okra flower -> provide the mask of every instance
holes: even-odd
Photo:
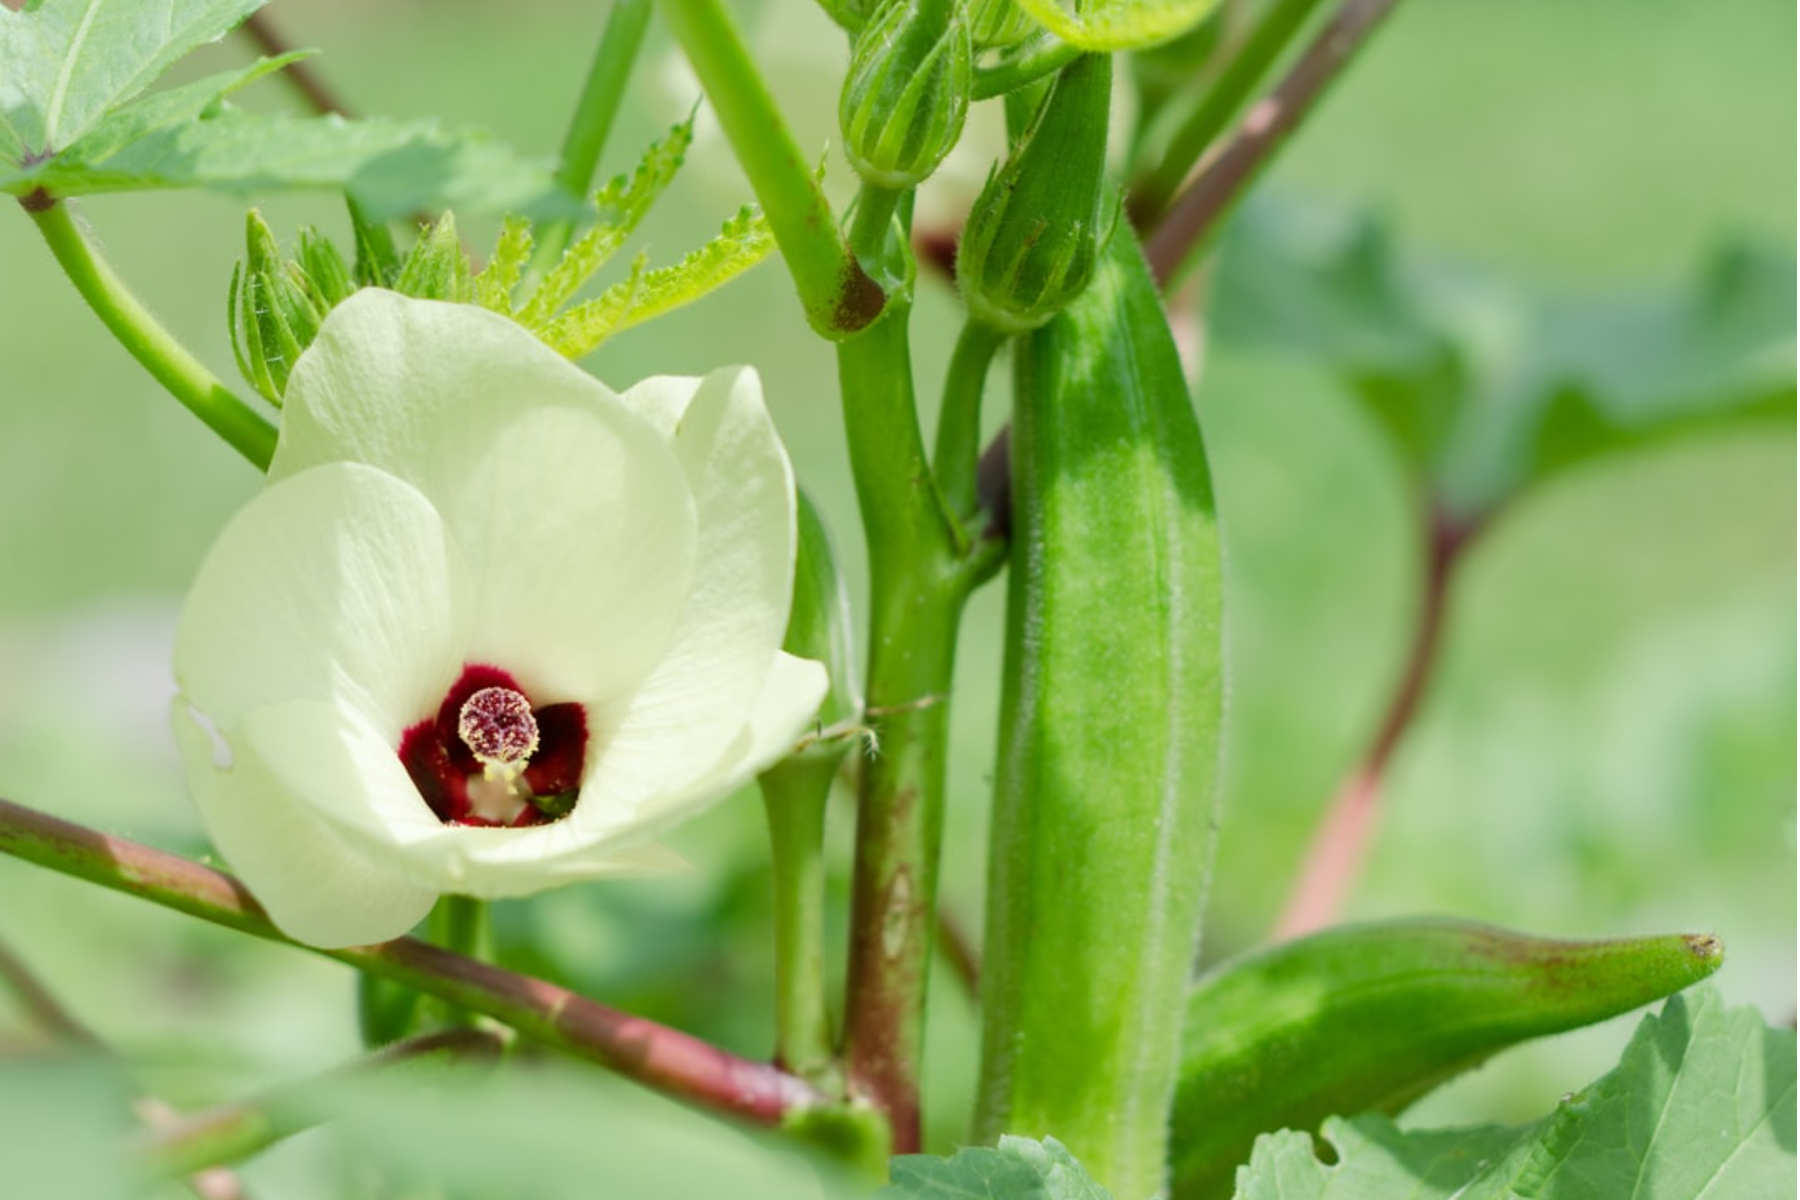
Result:
[[[175,726],[195,798],[215,843],[285,933],[323,947],[380,941],[406,932],[441,893],[513,897],[582,878],[656,872],[679,862],[652,839],[725,795],[789,750],[814,715],[827,684],[822,666],[780,652],[792,587],[796,511],[791,470],[750,369],[647,380],[618,396],[506,319],[470,306],[412,300],[371,288],[336,307],[291,374],[269,486],[228,524],[202,566],[177,630]]]

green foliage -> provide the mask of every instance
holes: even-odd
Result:
[[[1175,38],[1207,18],[1218,0],[1016,0],[1018,6],[1062,41],[1088,52],[1107,52],[1145,48]]]
[[[1315,356],[1341,374],[1393,438],[1409,466],[1458,517],[1479,517],[1535,483],[1600,454],[1691,431],[1757,420],[1792,419],[1794,411],[1795,270],[1792,255],[1739,248],[1716,257],[1693,282],[1660,291],[1600,300],[1539,295],[1505,281],[1418,261],[1399,252],[1384,229],[1367,220],[1267,206],[1246,213],[1226,245],[1219,269],[1216,330],[1221,339]]]
[[[725,223],[718,235],[673,266],[644,272],[640,258],[628,280],[605,291],[595,300],[572,308],[536,330],[544,341],[571,359],[584,357],[613,335],[691,303],[761,262],[776,248],[772,234],[760,211],[747,206]]]
[[[1286,1127],[1310,1131],[1329,1115],[1400,1110],[1439,1083],[1517,1042],[1598,1021],[1656,1000],[1708,976],[1724,962],[1717,939],[1681,935],[1591,942],[1548,940],[1467,922],[1426,919],[1340,927],[1268,948],[1222,965],[1201,979],[1190,992],[1172,1134],[1173,1195],[1182,1200],[1227,1196],[1233,1170],[1247,1159],[1257,1134]]]
[[[1121,228],[1087,292],[1016,349],[1012,459],[1013,536],[1000,737],[989,861],[989,909],[982,991],[984,1040],[977,1136],[1008,1132],[1063,1137],[1106,1184],[1125,1195],[1149,1194],[1162,1183],[1166,1156],[1165,1122],[1131,1115],[1165,1112],[1174,1083],[1181,1017],[1210,866],[1222,705],[1222,580],[1210,475],[1200,430],[1155,286],[1132,238]]]
[[[431,121],[294,117],[234,111],[224,100],[230,93],[302,56],[286,54],[137,100],[163,70],[197,46],[215,40],[260,6],[262,0],[160,0],[140,4],[111,0],[66,0],[21,13],[0,10],[0,136],[0,190],[23,196],[41,189],[54,197],[134,190],[199,187],[247,195],[273,188],[343,188],[376,219],[441,208],[568,217],[578,215],[581,207],[556,187],[551,172],[476,132],[450,133]]]
[[[219,39],[262,5],[266,0],[52,0],[24,11],[0,10],[0,124],[0,160],[12,166],[48,158],[75,144],[106,115],[147,88],[167,67],[200,45]],[[214,98],[230,87],[221,85]]]
[[[515,315],[530,328],[539,328],[606,264],[666,189],[680,167],[692,138],[692,120],[675,127],[665,139],[651,146],[630,176],[615,176],[595,195],[598,223],[567,249],[530,297],[519,306]]]
[[[1093,1180],[1081,1164],[1053,1136],[1040,1141],[1003,1135],[995,1148],[964,1148],[948,1159],[914,1154],[893,1159],[890,1166],[892,1182],[876,1194],[876,1200],[1113,1200],[1112,1194]]]
[[[300,117],[221,108],[211,115],[154,130],[142,138],[91,162],[75,158],[73,151],[29,170],[0,176],[0,189],[21,193],[40,186],[59,196],[151,189],[204,188],[245,195],[272,188],[345,190],[376,219],[396,218],[424,209],[454,208],[467,212],[517,212],[546,218],[578,215],[581,206],[556,187],[549,169],[519,158],[513,150],[474,131],[450,132],[434,121],[378,118]]]
[[[1751,1009],[1727,1010],[1714,990],[1702,988],[1670,1000],[1660,1015],[1645,1018],[1616,1069],[1560,1104],[1549,1117],[1525,1128],[1402,1133],[1381,1117],[1327,1121],[1323,1133],[1337,1155],[1331,1166],[1318,1161],[1310,1136],[1294,1131],[1264,1137],[1238,1180],[1241,1200],[1384,1200],[1397,1195],[1465,1200],[1617,1200],[1697,1200],[1701,1197],[1773,1198],[1793,1194],[1796,1043],[1792,1032],[1767,1027]]]

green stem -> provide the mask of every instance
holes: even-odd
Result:
[[[139,1176],[146,1184],[192,1175],[222,1165],[242,1161],[278,1142],[330,1119],[340,1090],[361,1075],[396,1075],[395,1067],[414,1073],[434,1059],[443,1067],[470,1059],[493,1058],[502,1047],[496,1034],[455,1029],[396,1043],[364,1059],[321,1075],[272,1088],[255,1097],[183,1118],[173,1125],[136,1139],[133,1151]]]
[[[867,269],[878,266],[886,257],[884,252],[893,227],[894,216],[907,193],[902,190],[886,188],[866,183],[860,189],[848,237],[848,243],[852,253]]]
[[[237,879],[175,855],[79,826],[0,799],[0,852],[264,939],[303,948],[495,1019],[537,1042],[607,1068],[644,1085],[710,1110],[771,1127],[824,1104],[826,1099],[802,1080],[767,1064],[740,1058],[677,1030],[599,1004],[556,985],[459,955],[414,938],[333,950],[304,946],[280,933]]]
[[[1213,143],[1319,4],[1321,0],[1278,0],[1239,48],[1217,80],[1172,137],[1158,166],[1131,189],[1130,204],[1134,222],[1140,229],[1152,226],[1166,209],[1197,162]]]
[[[1044,79],[1070,63],[1082,53],[1080,49],[1049,35],[1029,43],[1017,53],[1010,55],[991,67],[976,69],[972,85],[972,98],[978,100],[1004,95]]]
[[[275,449],[276,429],[222,383],[148,312],[92,246],[71,216],[66,202],[50,202],[42,206],[25,205],[50,249],[74,286],[118,341],[159,383],[258,469],[266,471]]]
[[[467,896],[447,894],[440,896],[429,917],[428,936],[433,943],[460,955],[485,960],[491,956],[489,910],[485,901]],[[477,1014],[457,1005],[442,1005],[438,1016],[440,1024],[452,1028],[466,1028],[476,1025]]]
[[[643,43],[651,12],[650,0],[614,0],[563,143],[555,178],[560,189],[579,202],[587,199],[604,146],[614,124],[633,65]],[[554,263],[568,244],[575,225],[565,219],[546,223],[534,231],[538,262]]]
[[[682,46],[764,210],[800,296],[808,321],[816,332],[830,340],[843,340],[879,317],[887,300],[882,288],[865,273],[845,243],[810,162],[797,146],[722,0],[661,0],[662,13]]]
[[[651,10],[649,0],[614,0],[562,148],[556,181],[569,196],[584,200],[591,185],[595,170],[620,106],[630,71],[646,34]]]
[[[824,935],[826,874],[822,846],[826,806],[842,753],[803,753],[786,759],[762,775],[760,781],[770,831],[775,900],[775,943],[777,998],[776,1062],[829,1094],[839,1091],[842,1081],[834,1053],[831,1020],[826,1001]]]
[[[945,502],[951,512],[966,520],[976,507],[976,470],[981,448],[980,432],[981,402],[989,368],[1005,337],[985,324],[972,320],[965,322],[948,367],[937,430],[934,464]]]
[[[839,344],[838,359],[850,454],[870,558],[871,603],[867,714],[880,748],[863,770],[859,796],[846,1002],[845,1063],[852,1095],[878,1108],[889,1120],[895,1154],[917,1150],[920,1143],[919,1076],[941,836],[950,686],[957,628],[967,591],[949,522],[929,472],[914,406],[905,308],[897,307],[861,336]]]
[[[429,930],[432,941],[456,953],[472,957],[486,957],[489,951],[489,910],[485,901],[467,896],[447,894],[440,897],[431,914]]]

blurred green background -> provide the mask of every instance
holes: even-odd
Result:
[[[1722,933],[1730,950],[1720,989],[1784,1022],[1795,1008],[1795,456],[1791,423],[1622,454],[1570,474],[1507,513],[1473,555],[1453,597],[1441,668],[1394,765],[1389,808],[1353,916],[1434,910],[1572,937],[1688,928]],[[1795,237],[1795,7],[1786,0],[1587,0],[1410,0],[1265,182],[1286,198],[1372,210],[1413,251],[1585,295],[1669,285],[1729,241],[1759,240],[1791,255]],[[259,479],[128,360],[66,284],[22,214],[0,222],[0,795],[185,853],[205,851],[165,727],[173,613],[210,540]],[[1227,804],[1209,916],[1207,958],[1252,944],[1267,931],[1319,809],[1372,732],[1401,661],[1418,567],[1393,452],[1339,384],[1307,363],[1230,348],[1212,354],[1200,398],[1229,542],[1231,693]],[[107,1037],[150,1062],[166,1095],[197,1100],[334,1061],[356,1049],[349,971],[2,860],[0,933]],[[766,873],[758,804],[746,794],[678,836],[696,871],[675,880],[583,886],[500,908],[511,960],[760,1056],[771,1049]],[[270,14],[357,110],[481,126],[531,153],[553,153],[604,15],[597,4],[282,0]],[[755,363],[805,483],[822,504],[859,597],[862,562],[829,350],[809,336],[781,268],[769,264],[709,301],[604,347],[587,365],[606,381]],[[165,320],[228,377],[225,287],[241,244],[241,201],[181,193],[96,199],[81,205],[109,257]],[[996,585],[971,607],[959,667],[945,894],[963,924],[979,930],[985,787],[991,775],[1003,597]],[[1509,1054],[1421,1106],[1421,1122],[1529,1117],[1612,1063],[1628,1024]],[[774,0],[751,15],[805,145],[826,145],[843,45],[801,0]],[[642,238],[656,262],[673,261],[749,197],[720,144],[704,139]],[[954,1143],[973,1091],[974,1011],[945,973],[933,1002],[929,1099],[937,1149]],[[656,30],[602,169],[619,172],[696,98]],[[922,288],[914,336],[919,379],[940,379],[957,322],[953,300],[936,282]],[[304,1195],[326,1152],[308,1137],[251,1168],[259,1195]],[[278,233],[308,221],[342,233],[341,208],[328,197],[283,198],[264,205]],[[251,55],[230,41],[182,68],[195,74]],[[243,97],[249,106],[292,103],[273,80]],[[23,1021],[0,998],[0,1038],[23,1039]],[[831,836],[847,848],[849,813],[841,809]]]

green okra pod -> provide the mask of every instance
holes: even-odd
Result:
[[[1590,1024],[1657,1000],[1710,975],[1723,962],[1722,944],[1709,935],[1672,935],[1600,941],[1556,941],[1459,920],[1411,919],[1339,927],[1256,952],[1223,964],[1198,981],[1190,992],[1172,1134],[1172,1196],[1179,1200],[1210,1200],[1230,1196],[1236,1166],[1247,1160],[1257,1134],[1283,1128],[1312,1129],[1327,1115],[1351,1115],[1372,1109],[1396,1112],[1437,1084],[1514,1043]]]
[[[1005,1132],[1060,1139],[1115,1196],[1148,1197],[1164,1183],[1167,1115],[1179,1056],[1180,1029],[1209,867],[1221,712],[1221,566],[1212,492],[1201,432],[1156,288],[1127,229],[1121,224],[1085,292],[1033,334],[1015,342],[1015,405],[1011,438],[1013,534],[1000,752],[995,789],[982,995],[983,1047],[976,1134],[985,1141]]]

